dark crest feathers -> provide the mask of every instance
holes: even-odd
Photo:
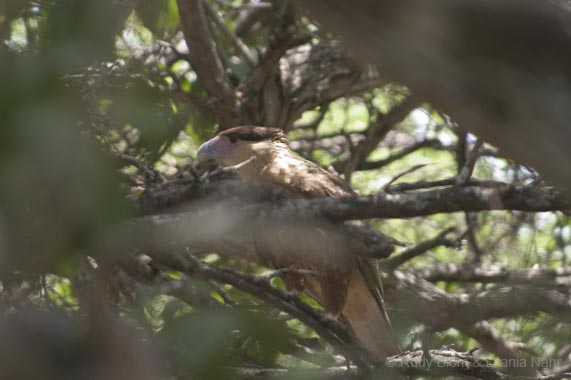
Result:
[[[249,141],[266,141],[266,140],[283,142],[287,144],[288,142],[287,137],[283,130],[276,128],[259,127],[243,126],[235,127],[223,131],[218,135],[227,135],[225,136],[233,135],[240,140]]]

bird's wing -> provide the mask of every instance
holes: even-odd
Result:
[[[354,264],[350,251],[351,245],[346,235],[341,234],[338,227],[329,223],[315,221],[311,222],[271,221],[263,221],[256,228],[256,233],[253,237],[254,245],[259,262],[263,265],[276,268],[291,268],[292,272],[281,275],[290,290],[304,291],[322,305],[327,312],[336,315],[340,314],[346,300],[346,293]],[[310,270],[316,274],[299,274],[295,269]]]
[[[351,257],[351,274],[344,281],[347,285],[347,294],[342,297],[345,301],[342,312],[349,322],[355,333],[365,346],[380,358],[398,354],[400,349],[393,336],[392,329],[386,314],[381,294],[382,289],[378,273],[372,262],[366,258],[360,257],[347,250],[344,255]],[[314,163],[291,154],[270,167],[264,168],[264,176],[268,182],[286,189],[295,194],[308,198],[316,198],[328,196],[336,197],[354,194],[349,185],[338,176],[323,169]],[[324,280],[320,281],[318,298],[313,295],[327,310],[328,299],[335,299],[333,293],[341,291],[341,284],[338,279],[342,276],[330,276],[331,281]],[[322,273],[328,273],[324,271],[318,269]]]
[[[307,198],[317,198],[329,196],[336,197],[353,194],[351,187],[338,176],[325,170],[314,163],[292,154],[280,156],[280,159],[265,167],[260,174],[266,182],[273,184],[286,189],[295,195]]]

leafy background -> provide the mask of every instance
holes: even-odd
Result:
[[[108,268],[88,255],[94,242],[110,226],[141,214],[134,205],[142,192],[151,185],[189,175],[198,145],[215,133],[215,124],[226,125],[225,116],[209,103],[212,97],[197,72],[181,31],[177,1],[114,2],[92,0],[40,2],[11,0],[0,3],[0,179],[0,264],[2,329],[4,363],[0,368],[7,375],[66,379],[95,367],[114,376],[140,374],[143,378],[168,373],[171,378],[234,378],[233,367],[288,368],[287,378],[314,378],[317,367],[334,365],[336,358],[311,329],[262,300],[210,279],[191,279],[169,268],[156,269],[171,282],[162,286],[138,282],[117,268]],[[447,227],[456,227],[452,245],[439,246],[404,264],[400,270],[430,267],[447,262],[473,268],[514,270],[532,268],[566,270],[571,254],[569,216],[562,212],[493,211],[489,212],[441,214],[409,219],[372,220],[374,227],[410,247],[435,236]],[[368,161],[384,160],[424,140],[432,142],[378,169],[349,172],[352,186],[361,194],[373,194],[391,185],[452,178],[459,173],[459,145],[475,146],[478,137],[466,133],[451,118],[422,101],[393,124],[367,156]],[[288,129],[293,149],[324,166],[343,169],[342,163],[351,158],[352,150],[373,124],[385,117],[410,95],[406,87],[382,79],[360,90],[351,89],[288,116],[279,126]],[[303,33],[303,46],[341,48],[302,12],[294,13],[277,2],[215,1],[207,3],[229,31],[240,38],[257,64],[264,61],[287,22]],[[557,312],[543,312],[494,318],[485,322],[523,358],[557,359],[551,371],[563,371],[569,367],[571,333],[568,306]],[[399,341],[405,349],[417,349],[424,345],[467,351],[482,344],[454,327],[434,328],[387,303]],[[533,169],[518,163],[490,144],[482,145],[472,178],[528,185],[542,180]],[[211,16],[212,35],[229,81],[237,88],[255,72]],[[87,265],[89,277],[104,277],[105,312],[98,310],[97,295],[82,300],[81,275]],[[476,294],[498,285],[483,282],[439,281],[435,284],[446,292]],[[228,266],[259,275],[269,270],[210,253],[201,257],[208,264]],[[112,350],[115,329],[128,331],[122,345],[126,359],[120,366],[111,359],[122,350]],[[264,15],[245,32],[243,18],[254,10]],[[190,283],[191,295],[169,284]],[[498,353],[480,352],[481,357],[498,359]],[[43,358],[38,365],[25,366],[32,358]],[[284,288],[278,278],[271,284]]]

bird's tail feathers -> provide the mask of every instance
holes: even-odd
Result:
[[[359,269],[355,268],[352,274],[346,302],[343,309],[343,314],[349,322],[355,334],[367,349],[376,355],[379,359],[383,360],[387,357],[399,354],[401,350],[394,337],[390,322],[386,314],[382,300],[369,285],[363,274]]]

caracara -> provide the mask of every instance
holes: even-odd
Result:
[[[317,276],[294,274],[289,274],[282,276],[288,289],[304,292],[321,304],[326,312],[336,317],[340,316],[348,321],[355,334],[365,346],[380,359],[400,353],[400,349],[394,339],[389,321],[384,308],[376,268],[370,260],[354,254],[347,249],[327,257],[328,252],[321,252],[317,259],[296,257],[294,252],[288,252],[287,243],[275,240],[265,244],[257,254],[262,265],[271,266],[276,268],[293,267],[315,271]],[[222,132],[202,145],[198,150],[197,162],[214,161],[224,166],[236,166],[238,175],[245,181],[277,186],[286,190],[294,196],[309,198],[346,196],[353,194],[350,186],[339,177],[323,169],[314,163],[300,157],[291,151],[285,134],[281,129],[261,127],[235,127]],[[325,261],[333,261],[334,265],[321,265]]]

